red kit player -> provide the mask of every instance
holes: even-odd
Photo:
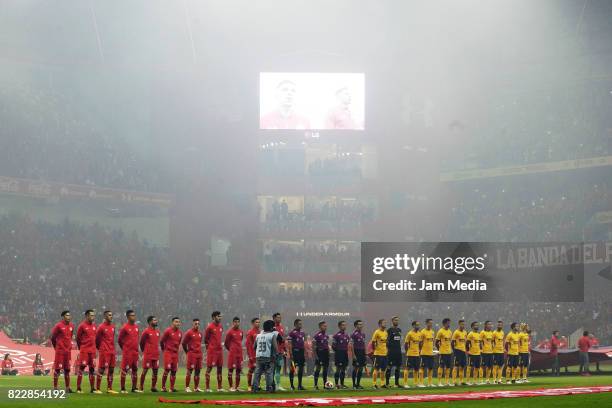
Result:
[[[118,338],[118,345],[122,350],[121,373],[120,379],[121,383],[121,393],[127,393],[125,388],[126,378],[128,370],[131,372],[132,392],[141,392],[138,388],[137,379],[137,375],[139,355],[138,346],[139,348],[139,329],[136,323],[136,313],[132,310],[128,310],[126,313],[127,322],[120,330]]]
[[[183,333],[180,330],[181,322],[178,317],[172,317],[171,326],[166,329],[163,334],[160,343],[163,354],[164,372],[162,378],[162,391],[167,393],[166,382],[169,373],[170,375],[170,392],[178,392],[175,388],[176,374],[178,366],[178,355]]]
[[[70,312],[66,310],[61,313],[62,320],[53,327],[51,334],[51,342],[55,351],[53,385],[56,390],[58,386],[58,380],[60,371],[64,370],[64,375],[65,387],[67,392],[72,392],[70,388],[70,366],[72,343],[72,339],[74,332],[74,326],[71,322],[71,316]]]
[[[185,392],[193,392],[190,388],[190,383],[192,372],[194,375],[194,391],[199,392],[203,391],[199,388],[200,374],[202,367],[202,349],[201,345],[203,336],[200,330],[200,319],[194,318],[192,324],[192,328],[185,332],[183,337],[182,346],[187,356],[187,371],[185,381],[186,387]]]
[[[102,377],[104,374],[106,369],[108,368],[107,377],[107,392],[113,394],[118,393],[112,389],[114,370],[116,359],[116,354],[114,342],[115,334],[115,326],[112,322],[113,318],[113,313],[108,310],[104,312],[104,319],[103,323],[99,325],[96,334],[96,347],[98,351],[98,375],[96,379],[96,389],[95,393],[101,393],[100,389]]]
[[[218,389],[216,390],[222,392],[226,391],[222,387],[223,348],[222,347],[222,335],[223,329],[221,324],[222,314],[218,311],[214,311],[211,316],[213,321],[206,327],[204,335],[204,341],[206,348],[207,355],[206,384],[206,391],[211,393],[210,384],[210,374],[213,367],[216,367]]]
[[[247,332],[245,346],[248,358],[249,359],[248,364],[249,370],[247,375],[248,391],[251,392],[252,390],[252,382],[253,374],[255,370],[256,366],[256,361],[255,340],[257,336],[260,332],[259,328],[260,326],[260,318],[253,318],[251,321],[252,325],[250,330]]]
[[[142,366],[143,370],[140,379],[140,390],[144,391],[144,384],[148,368],[152,370],[151,392],[157,392],[156,386],[158,373],[159,363],[160,334],[158,328],[158,319],[154,316],[149,316],[147,319],[148,327],[143,332],[140,339],[140,348],[143,353],[143,359]]]
[[[225,347],[228,351],[228,361],[227,365],[228,369],[228,382],[230,387],[230,391],[237,391],[239,388],[240,379],[242,364],[242,343],[244,335],[242,330],[240,328],[240,321],[239,317],[234,317],[232,321],[232,327],[227,331],[224,343]],[[235,387],[234,386],[232,376],[233,376],[234,368],[236,370]]]
[[[80,364],[78,365],[77,376],[77,393],[82,393],[81,384],[82,382],[83,372],[86,366],[89,368],[89,380],[91,392],[95,392],[95,380],[96,336],[95,314],[93,310],[90,309],[85,312],[85,319],[78,327],[76,337],[77,348],[79,349],[79,358]]]

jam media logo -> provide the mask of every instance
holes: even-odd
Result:
[[[552,301],[584,301],[584,262],[592,257],[590,247],[583,248],[583,243],[484,243],[480,242],[380,243],[364,242],[361,247],[362,301],[377,302],[410,301],[414,302],[433,301],[461,302]]]

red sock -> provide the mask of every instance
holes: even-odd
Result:
[[[120,377],[120,382],[121,390],[125,390],[125,386],[127,373],[126,374],[125,370],[121,370]]]
[[[132,390],[137,389],[138,385],[138,380],[137,371],[135,368],[133,371],[132,369],[131,378]]]
[[[68,389],[70,386],[70,378],[69,371],[64,371],[64,380],[66,389]]]
[[[98,372],[98,374],[96,376],[96,389],[99,390],[101,385],[102,375],[102,374]]]
[[[238,388],[239,388],[240,382],[240,378],[241,370],[236,369],[238,370],[236,370],[235,387]]]
[[[217,367],[217,379],[218,389],[221,389],[222,387],[222,371],[221,367]]]
[[[253,369],[249,368],[249,370],[247,374],[247,384],[250,388],[252,386],[252,382],[253,374],[254,373]]]
[[[200,376],[198,375],[194,375],[194,385],[195,389],[198,389],[199,388]]]
[[[164,389],[166,388],[166,384],[168,375],[168,370],[164,370],[164,372],[162,376],[162,389]]]
[[[191,378],[191,371],[189,370],[188,369],[186,375],[185,380],[186,388],[188,388],[190,384]]]
[[[233,388],[233,369],[228,369],[228,379],[229,387],[232,388]]]
[[[141,374],[140,379],[140,385],[139,383],[140,390],[144,390],[144,384],[147,371],[147,370],[148,369],[144,368]]]
[[[60,372],[59,370],[55,370],[53,376],[53,385],[54,389],[57,389],[58,385],[59,372]]]
[[[95,377],[96,377],[94,369],[90,369],[88,380],[89,378],[89,381],[91,390],[92,390],[96,389],[94,387]]]
[[[77,390],[81,390],[82,379],[83,375],[83,371],[81,370],[79,370],[77,376]]]
[[[207,391],[209,388],[210,390],[210,372],[208,368],[205,374],[205,381]]]
[[[157,380],[158,377],[157,370],[153,370],[152,379],[152,388],[154,389],[156,388]]]
[[[113,369],[109,369],[107,376],[107,382],[109,391],[110,390],[112,389],[114,375],[114,371]]]
[[[171,372],[170,377],[170,389],[173,390],[175,389],[176,373],[177,372]]]

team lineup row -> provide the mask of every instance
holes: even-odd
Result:
[[[451,331],[451,319],[443,319],[441,328],[435,334],[432,319],[427,319],[422,330],[419,322],[412,322],[412,327],[403,338],[398,317],[393,317],[389,329],[385,319],[380,319],[369,344],[366,340],[363,321],[355,320],[352,334],[347,333],[347,322],[338,321],[338,332],[331,336],[327,334],[327,322],[319,322],[317,331],[311,340],[315,359],[314,385],[317,390],[320,377],[325,388],[347,388],[345,378],[350,356],[352,361],[352,384],[354,389],[361,389],[361,379],[367,367],[367,357],[371,358],[373,387],[389,388],[393,369],[396,387],[409,388],[409,374],[413,373],[413,385],[419,387],[433,386],[434,365],[438,363],[437,377],[439,386],[502,383],[504,368],[507,381],[512,383],[526,381],[529,362],[529,325],[512,323],[510,332],[506,335],[501,320],[494,331],[492,322],[486,321],[482,333],[478,322],[473,322],[468,333],[464,320],[459,320],[457,330]],[[160,357],[163,357],[161,391],[177,392],[175,386],[180,347],[186,354],[185,390],[200,392],[200,373],[204,366],[203,342],[206,351],[205,390],[210,392],[211,370],[216,369],[217,391],[222,392],[223,348],[227,350],[227,375],[230,391],[239,391],[242,370],[244,338],[248,364],[247,380],[249,391],[259,391],[259,377],[264,374],[268,391],[285,390],[281,385],[281,371],[286,359],[290,360],[289,378],[292,390],[297,377],[297,390],[305,390],[302,384],[305,362],[305,336],[302,319],[296,319],[292,330],[287,335],[280,313],[275,313],[272,320],[264,322],[262,332],[260,318],[253,318],[246,336],[240,326],[240,319],[235,317],[223,340],[222,314],[217,311],[212,313],[210,322],[202,332],[200,319],[193,319],[190,330],[181,332],[181,319],[172,317],[170,326],[160,334],[158,319],[154,316],[147,317],[147,328],[140,332],[134,310],[125,312],[127,321],[119,331],[116,342],[122,352],[120,367],[121,392],[126,393],[126,378],[130,372],[132,392],[143,392],[148,370],[152,372],[151,391],[156,393]],[[101,393],[102,378],[106,376],[108,394],[113,392],[113,376],[117,358],[115,346],[115,328],[112,311],[105,311],[103,322],[96,326],[94,310],[87,310],[75,333],[70,311],[61,312],[62,320],[52,328],[51,341],[55,351],[53,371],[53,386],[57,390],[59,377],[63,371],[66,390],[70,393],[70,365],[73,336],[79,351],[77,369],[77,392],[81,392],[82,377],[87,368],[91,393]],[[331,350],[334,358],[334,384],[327,381]],[[142,352],[142,372],[138,380],[139,353]],[[399,380],[403,368],[403,385]],[[192,375],[194,388],[190,388]]]

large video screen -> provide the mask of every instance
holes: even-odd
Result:
[[[260,129],[336,129],[359,130],[364,130],[365,100],[365,75],[360,73],[260,73]]]

